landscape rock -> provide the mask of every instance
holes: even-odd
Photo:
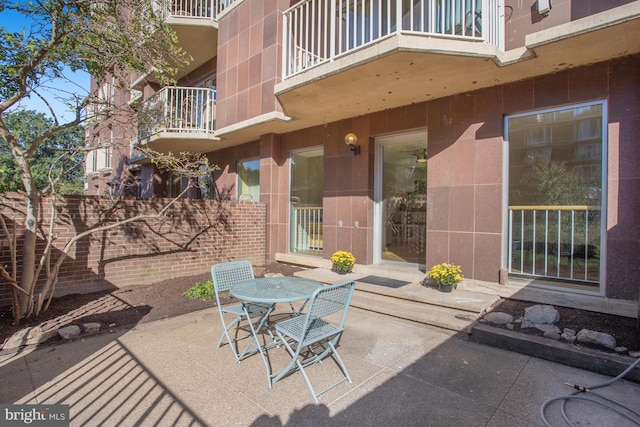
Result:
[[[80,335],[81,331],[80,327],[76,325],[71,325],[58,329],[57,334],[63,339],[68,340],[72,340],[76,338]]]
[[[20,330],[15,333],[9,338],[6,341],[2,347],[3,350],[6,350],[20,348],[21,346],[38,344],[43,341],[43,330],[39,327],[28,327]]]
[[[629,355],[630,356],[636,358],[640,358],[640,351],[632,351],[628,353]]]
[[[89,323],[84,323],[83,326],[84,330],[88,333],[95,333],[99,331],[101,326],[101,324],[96,322],[93,322]]]
[[[623,346],[619,346],[614,349],[615,352],[621,354],[626,353],[628,352],[628,348]]]
[[[265,273],[264,276],[265,278],[276,277],[285,277],[284,274],[280,273]]]
[[[492,312],[485,314],[484,319],[491,323],[501,325],[511,324],[514,320],[513,316],[507,313],[501,312]]]
[[[559,321],[560,317],[558,310],[554,307],[550,305],[535,305],[525,309],[525,314],[521,326],[523,328],[530,328],[532,327],[544,332],[551,330],[554,330],[554,324]]]
[[[599,345],[614,350],[617,346],[616,339],[611,335],[604,333],[590,330],[586,329],[582,329],[577,335],[577,339],[579,342]]]
[[[561,334],[561,338],[565,340],[570,342],[574,342],[576,339],[576,331],[572,329],[566,328],[565,328]]]

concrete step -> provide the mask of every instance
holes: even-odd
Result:
[[[469,329],[480,315],[473,312],[465,311],[403,299],[400,299],[387,296],[360,291],[356,287],[356,291],[351,302],[351,306],[369,311],[416,322],[451,331],[467,333]]]
[[[315,268],[294,273],[297,276],[316,280],[329,284],[333,284],[348,280],[356,281],[356,290],[352,302],[352,306],[362,309],[417,322],[451,331],[466,331],[483,314],[486,309],[499,299],[497,296],[458,289],[450,293],[441,292],[433,288],[423,286],[424,273],[418,272],[396,271],[392,269],[358,269],[348,274],[338,274],[326,268]]]

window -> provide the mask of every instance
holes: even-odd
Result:
[[[99,151],[100,150],[94,149],[91,151],[92,157],[92,172],[96,172],[100,169],[101,165]],[[96,139],[97,143],[97,146],[100,146],[101,142],[99,134]]]
[[[242,201],[259,201],[260,197],[260,159],[250,159],[248,160],[239,161],[237,165],[237,200]]]
[[[172,173],[170,177],[170,197],[178,197],[184,189],[183,182],[184,181],[183,177],[177,174]]]
[[[571,282],[570,288],[598,292],[601,279],[601,258],[606,212],[602,209],[605,197],[606,165],[606,102],[593,103],[509,116],[505,122],[509,148],[508,205],[508,269],[512,276],[526,276],[553,280],[554,287],[566,282]]]

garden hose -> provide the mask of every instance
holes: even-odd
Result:
[[[541,417],[545,425],[551,427],[551,425],[545,415],[548,405],[554,402],[562,401],[561,410],[562,417],[569,426],[574,426],[567,413],[566,406],[570,400],[577,400],[586,401],[601,406],[618,415],[627,419],[637,426],[640,426],[640,412],[620,403],[606,397],[594,391],[596,389],[606,387],[623,378],[632,370],[640,364],[640,358],[635,361],[619,375],[604,383],[587,387],[574,384],[564,383],[577,390],[570,395],[551,399],[543,403],[540,412]],[[596,397],[594,398],[585,396],[587,393]]]

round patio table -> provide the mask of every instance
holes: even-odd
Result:
[[[231,286],[230,295],[243,301],[245,315],[250,319],[249,313],[246,306],[252,303],[266,303],[272,305],[255,324],[249,320],[250,327],[256,347],[262,358],[266,370],[268,383],[271,389],[271,368],[264,352],[269,347],[280,345],[275,339],[270,343],[261,344],[257,333],[266,323],[269,316],[273,311],[276,303],[289,303],[294,316],[299,315],[302,311],[315,290],[324,286],[321,282],[313,280],[295,277],[272,277],[268,278],[261,278],[244,281]],[[296,311],[292,303],[298,301],[304,301],[301,307]],[[242,355],[247,354],[249,346]]]
[[[243,301],[252,302],[269,303],[273,304],[278,303],[289,303],[299,301],[308,300],[312,295],[314,290],[323,286],[321,282],[313,280],[295,277],[273,277],[269,278],[261,278],[240,282],[234,285],[230,289],[231,295]]]

